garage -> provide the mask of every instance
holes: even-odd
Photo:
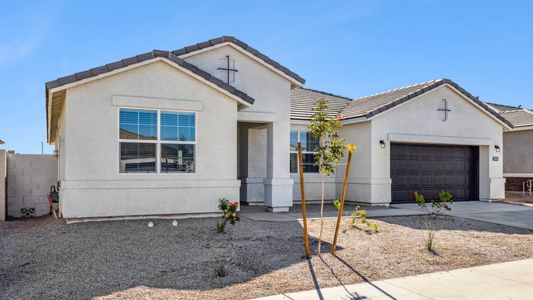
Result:
[[[413,192],[422,193],[427,200],[438,199],[438,193],[444,189],[452,193],[454,201],[463,201],[478,200],[479,164],[479,147],[469,146],[413,144],[391,143],[391,155],[392,203],[403,203],[414,202]]]

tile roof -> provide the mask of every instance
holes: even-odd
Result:
[[[173,62],[199,76],[232,94],[251,104],[254,104],[254,99],[243,92],[226,83],[207,72],[198,68],[194,65],[187,62],[180,58],[176,55],[168,51],[158,50],[154,50],[139,55],[117,61],[101,66],[56,79],[45,84],[47,101],[46,102],[46,107],[48,107],[48,90],[79,81],[85,79],[90,78],[132,65],[145,61],[160,57],[161,58],[165,58]]]
[[[172,51],[173,54],[179,56],[183,55],[219,44],[227,42],[232,43],[238,46],[253,55],[262,60],[276,69],[282,72],[288,76],[303,84],[305,83],[305,79],[280,64],[259,51],[238,39],[232,36],[222,36],[217,38],[211,39],[207,41],[184,47],[180,49]]]
[[[454,82],[448,79],[438,79],[383,92],[365,97],[354,99],[338,112],[344,114],[344,119],[363,118],[370,118],[398,105],[434,89],[442,85],[447,84],[452,86],[496,118],[510,127],[513,127],[510,122],[477,98],[472,95]],[[296,112],[291,114],[291,118],[296,119],[309,119],[312,114],[312,108],[315,102],[320,98],[331,98],[325,93],[319,97],[308,97],[307,101],[312,101],[306,105],[300,103],[307,99],[299,96],[298,90],[293,90],[291,102],[295,102],[295,104],[291,103],[291,107],[296,106],[300,109]]]
[[[527,109],[521,109],[521,110],[506,112],[501,113],[502,118],[503,117],[511,123],[515,128],[518,127],[533,126],[533,112]]]
[[[0,145],[4,144],[4,141],[0,140]]]
[[[488,105],[501,115],[504,118],[510,122],[515,128],[520,127],[533,126],[533,112],[531,109],[523,108],[520,106],[513,106],[494,103],[485,103]]]
[[[338,115],[351,101],[352,99],[328,93],[305,88],[301,88],[299,89],[293,89],[291,95],[291,100],[290,104],[291,112],[291,119],[302,120],[309,120],[313,113],[313,107],[318,100],[323,98],[327,98],[330,100],[328,113],[332,116]]]

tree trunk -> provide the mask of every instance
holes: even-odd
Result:
[[[335,231],[334,238],[331,250],[331,254],[335,255],[337,241],[338,239],[339,232],[343,211],[345,200],[347,184],[350,172],[350,165],[352,157],[353,152],[349,152],[347,161],[345,174],[341,196],[340,203],[338,211],[338,215],[336,225]]]
[[[324,204],[325,192],[324,193],[325,186],[324,188],[325,182],[325,176],[322,172],[321,177],[321,200],[320,219],[321,223],[320,224],[320,230],[318,238],[318,255],[322,254],[321,253],[321,245],[323,229],[324,222],[323,217]]]
[[[306,257],[310,259],[310,253],[308,237],[308,233],[306,213],[305,193],[304,188],[304,177],[303,166],[302,149],[301,144],[302,143],[298,142],[298,155],[300,179],[301,202],[302,217],[303,221],[304,238],[304,242]]]

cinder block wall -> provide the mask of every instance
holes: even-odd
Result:
[[[6,186],[7,164],[7,151],[5,150],[0,150],[0,221],[4,221],[6,217],[6,209],[7,205],[6,192]]]
[[[7,159],[7,187],[8,215],[12,217],[21,217],[21,209],[26,208],[35,208],[35,216],[40,216],[48,214],[50,212],[47,198],[50,188],[57,180],[57,158],[52,155],[37,155],[15,154],[8,154]]]

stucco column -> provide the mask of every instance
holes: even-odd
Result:
[[[270,210],[274,212],[279,212],[288,211],[292,204],[292,189],[293,181],[290,177],[289,161],[290,159],[290,122],[274,122],[267,125],[267,177],[264,181],[265,185],[265,206]]]
[[[479,197],[481,201],[500,200],[505,199],[505,179],[503,176],[503,152],[496,152],[494,145],[488,146],[481,146],[479,151],[480,161],[480,193]]]
[[[6,150],[0,150],[0,221],[5,221],[6,217],[6,186],[7,166],[7,154]]]

